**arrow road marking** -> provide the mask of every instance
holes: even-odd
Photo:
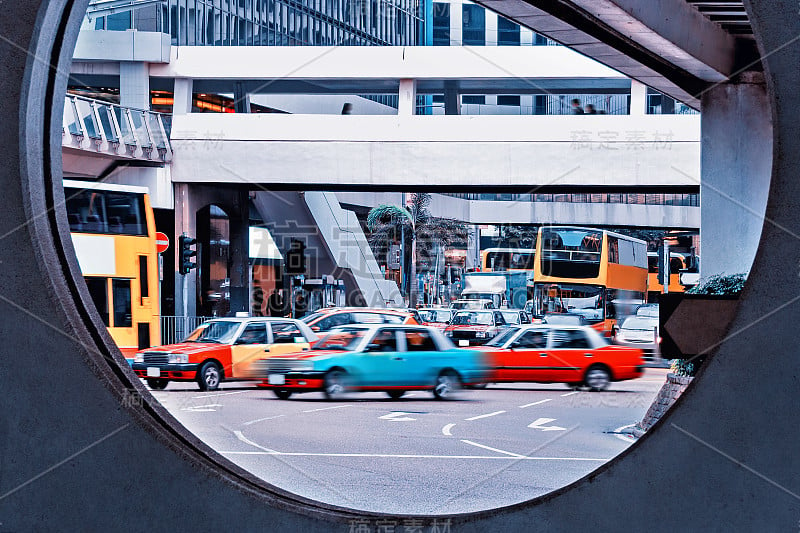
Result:
[[[527,426],[530,428],[537,429],[544,431],[562,431],[566,429],[566,428],[558,426],[545,426],[543,425],[552,422],[557,419],[551,418],[538,418],[537,420]]]
[[[392,412],[392,413],[378,417],[378,418],[395,422],[410,421],[414,421],[417,419],[413,418],[404,416],[412,413],[400,412]]]
[[[442,433],[447,436],[452,436],[451,429],[456,425],[453,423],[452,423],[445,425],[442,429]]]

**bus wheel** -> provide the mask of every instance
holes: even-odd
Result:
[[[197,374],[197,379],[200,390],[205,391],[214,391],[218,389],[221,381],[221,374],[219,366],[215,362],[209,361],[202,365]]]
[[[170,381],[166,379],[161,379],[151,378],[145,380],[149,388],[155,390],[162,390],[166,388],[169,382]]]
[[[277,398],[281,400],[287,400],[291,397],[292,393],[293,392],[288,390],[282,389],[274,389],[274,393]]]
[[[590,390],[595,392],[607,389],[610,384],[611,376],[608,370],[604,366],[596,365],[589,368],[586,373],[584,383]]]

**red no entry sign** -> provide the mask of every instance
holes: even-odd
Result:
[[[155,236],[156,238],[156,249],[159,254],[165,252],[169,247],[169,238],[165,233],[161,232],[156,232]]]

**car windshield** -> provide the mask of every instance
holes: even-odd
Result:
[[[340,350],[355,351],[360,344],[362,339],[366,336],[368,330],[364,328],[337,328],[330,331],[328,335],[313,345],[312,350]]]
[[[501,347],[516,334],[519,330],[519,328],[508,328],[495,337],[484,345],[486,346]]]
[[[637,316],[641,316],[655,318],[659,318],[659,307],[656,305],[644,305],[637,308],[636,313]]]
[[[208,322],[200,326],[187,337],[184,342],[214,343],[225,344],[232,343],[236,332],[240,326],[240,322],[230,321],[216,321],[212,322]]]
[[[301,318],[301,320],[307,324],[309,324],[319,318],[326,315],[328,313],[322,312],[316,312],[309,315],[307,315]]]
[[[493,314],[490,312],[460,312],[455,314],[451,322],[451,325],[493,325]]]
[[[658,320],[653,318],[638,316],[633,316],[626,318],[622,324],[621,329],[632,330],[642,330],[653,331],[653,329],[658,327]]]
[[[425,322],[439,322],[444,323],[449,321],[451,317],[451,313],[446,310],[421,310],[420,313],[421,319]]]
[[[508,324],[520,324],[520,316],[519,312],[502,312],[503,317]]]

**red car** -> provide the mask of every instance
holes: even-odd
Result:
[[[485,354],[490,371],[489,382],[563,382],[572,387],[584,386],[595,392],[607,389],[612,381],[622,381],[641,377],[644,371],[643,351],[637,348],[610,345],[604,337],[592,328],[585,326],[536,324],[510,327],[479,349]]]
[[[507,324],[500,310],[460,310],[455,312],[450,322],[443,332],[459,346],[466,346],[484,344],[500,332]]]

